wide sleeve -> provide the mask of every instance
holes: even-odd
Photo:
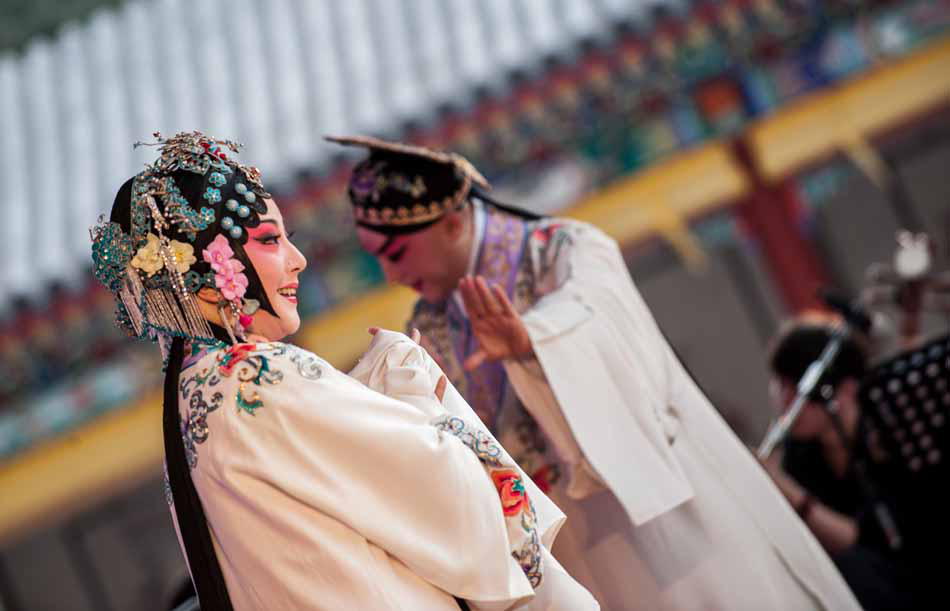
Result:
[[[582,499],[604,489],[605,485],[600,476],[592,466],[579,446],[539,362],[536,357],[506,361],[504,365],[509,381],[523,404],[544,432],[562,462],[566,466],[567,480],[565,491],[568,497],[575,499]]]
[[[453,385],[449,381],[441,403],[434,395],[434,389],[443,372],[436,361],[420,346],[401,333],[382,329],[377,333],[368,349],[350,375],[374,390],[414,405],[434,422],[447,415],[460,419],[470,430],[475,430],[498,449],[498,458],[505,467],[515,469],[524,483],[527,495],[533,502],[536,509],[538,529],[543,544],[549,548],[553,545],[556,536],[565,519],[563,512],[537,486],[529,476],[525,474]],[[485,465],[490,474],[492,466]]]
[[[589,592],[564,570],[549,551],[566,517],[523,471],[495,438],[456,389],[449,382],[441,402],[433,395],[433,389],[443,373],[434,359],[420,346],[401,333],[380,330],[375,336],[368,351],[350,375],[373,388],[417,406],[421,412],[434,415],[432,425],[454,435],[480,459],[487,477],[497,486],[502,503],[497,510],[504,514],[508,526],[512,551],[534,587],[535,597],[514,607],[524,611],[551,611],[555,609],[569,609],[573,611],[595,611],[600,606]]]
[[[540,299],[522,314],[541,370],[524,362],[505,362],[514,389],[544,429],[556,431],[566,423],[571,433],[550,434],[553,440],[573,439],[586,461],[615,494],[636,526],[642,524],[692,498],[693,492],[669,446],[674,433],[662,416],[670,402],[670,377],[665,341],[631,280],[616,243],[591,226],[573,221],[560,220],[540,225],[528,238],[527,250]]]
[[[280,382],[253,386],[254,396],[242,401],[255,406],[252,413],[237,412],[227,419],[227,451],[214,453],[213,476],[241,503],[256,504],[255,490],[275,490],[304,509],[312,509],[338,520],[399,560],[421,578],[456,597],[491,603],[490,608],[507,608],[534,593],[519,559],[513,557],[508,525],[499,507],[499,492],[484,472],[479,459],[453,434],[430,424],[430,418],[409,404],[377,393],[322,362],[316,366],[289,347],[290,354],[271,356],[267,374]],[[253,380],[253,372],[238,372],[237,380]]]

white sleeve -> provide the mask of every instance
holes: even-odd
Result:
[[[540,364],[536,358],[519,360],[508,360],[503,363],[508,378],[522,403],[544,432],[559,457],[567,467],[568,477],[565,493],[571,498],[580,499],[604,489],[604,483],[585,457],[576,440]]]
[[[442,403],[434,396],[434,389],[443,372],[435,360],[420,346],[401,333],[382,330],[374,338],[369,349],[350,375],[372,388],[389,396],[408,402],[433,419],[448,415],[455,416],[477,430],[499,448],[499,458],[505,466],[516,469],[522,478],[528,495],[532,499],[537,512],[538,526],[543,544],[550,548],[553,544],[557,534],[565,519],[563,512],[545,495],[499,443],[454,386],[448,382]]]
[[[479,457],[488,476],[496,483],[517,477],[524,488],[542,544],[537,546],[525,536],[521,516],[512,519],[503,493],[501,511],[506,514],[511,541],[522,549],[518,555],[530,565],[530,554],[539,551],[541,572],[532,581],[536,596],[513,607],[523,611],[551,611],[555,610],[592,611],[600,608],[592,595],[561,567],[549,550],[565,520],[564,514],[530,479],[497,441],[460,394],[449,383],[441,404],[434,395],[433,388],[443,374],[437,363],[418,345],[401,333],[381,330],[374,339],[371,346],[351,375],[372,386],[415,405],[424,413],[436,413],[435,426],[455,434]],[[474,602],[473,608],[485,608]]]
[[[513,362],[506,364],[512,383],[527,407],[554,441],[568,436],[551,434],[566,423],[583,457],[623,504],[633,523],[639,525],[691,499],[693,492],[669,446],[660,415],[669,403],[669,373],[664,340],[633,284],[616,243],[591,226],[571,221],[555,221],[532,233],[527,247],[541,299],[522,315],[544,377]]]

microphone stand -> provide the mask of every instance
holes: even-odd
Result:
[[[861,492],[871,505],[875,518],[883,533],[890,549],[895,552],[901,549],[903,542],[901,535],[888,507],[881,499],[876,486],[867,469],[867,465],[863,456],[855,452],[860,440],[849,438],[840,416],[836,401],[832,400],[822,404],[839,438],[850,453],[850,465],[856,481]]]
[[[844,342],[850,335],[850,330],[846,323],[840,323],[833,328],[831,338],[818,359],[810,365],[798,383],[794,400],[788,410],[771,426],[756,452],[759,459],[765,460],[771,455],[775,448],[785,437],[794,424],[822,376],[830,367]]]

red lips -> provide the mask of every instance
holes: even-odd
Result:
[[[291,283],[278,289],[278,293],[283,297],[289,301],[296,304],[298,301],[296,295],[296,291],[299,287],[299,283]],[[293,291],[293,294],[286,294],[282,292],[286,290]]]

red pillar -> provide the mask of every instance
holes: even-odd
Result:
[[[816,296],[817,289],[828,284],[829,274],[811,243],[801,232],[798,220],[802,203],[792,180],[787,178],[773,183],[767,183],[758,168],[753,155],[746,141],[740,137],[733,142],[733,151],[737,160],[745,172],[751,188],[750,196],[737,207],[739,217],[759,244],[766,263],[788,309],[793,313],[809,308],[817,308],[822,306]]]

